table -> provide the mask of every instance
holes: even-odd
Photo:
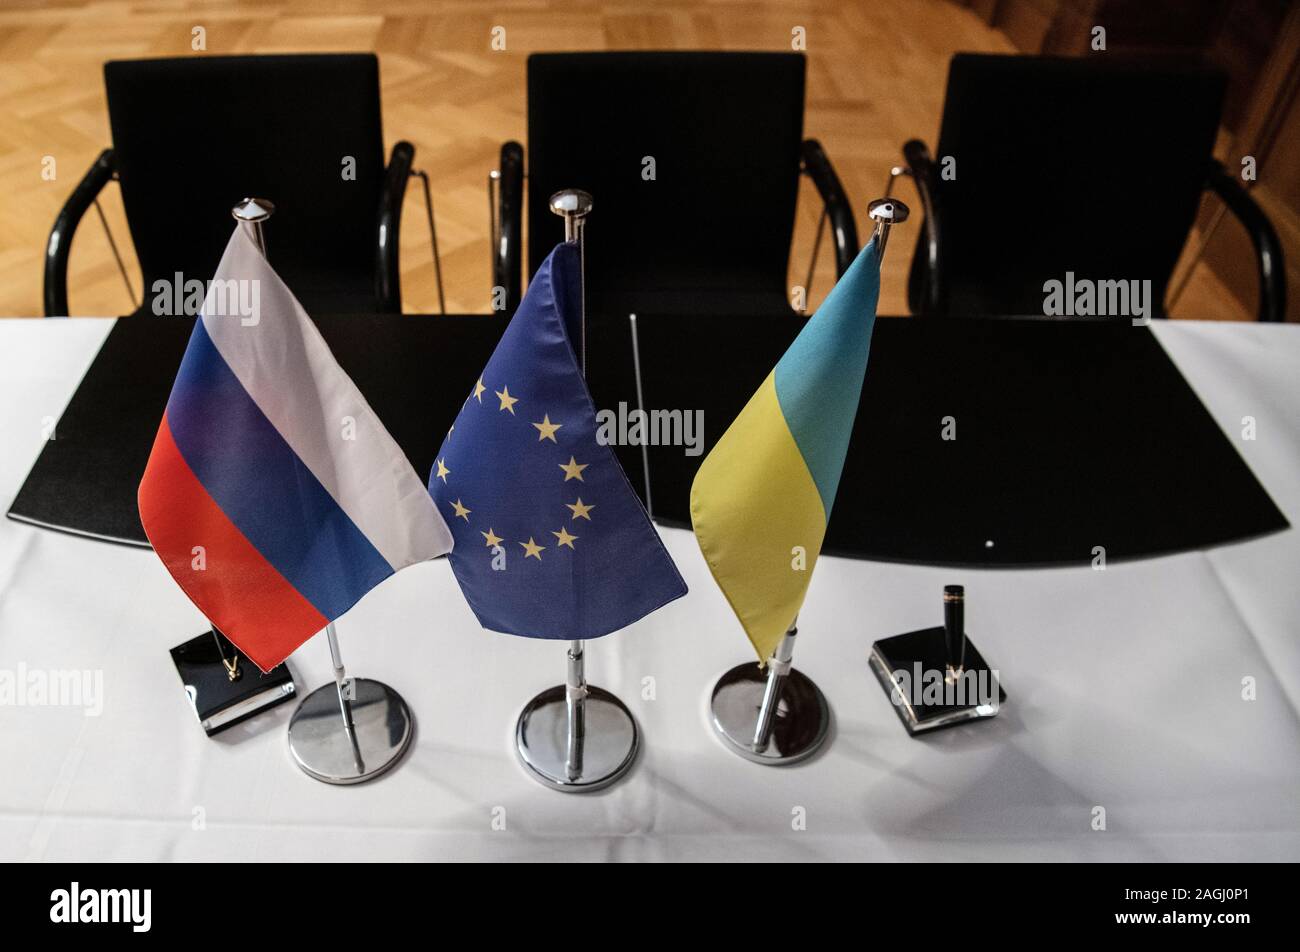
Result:
[[[823,549],[835,555],[953,567],[1032,567],[1091,564],[1099,544],[1111,561],[1187,551],[1263,535],[1289,526],[1284,516],[1148,328],[1107,321],[1038,318],[880,319],[873,332],[872,355]],[[630,322],[605,316],[588,322],[588,383],[596,406],[622,411],[642,406],[674,412],[693,422],[693,445],[635,445],[614,447],[628,477],[659,524],[690,529],[689,490],[699,464],[790,345],[804,321],[791,315],[638,316],[639,385]],[[188,318],[137,315],[116,323],[57,423],[57,439],[46,443],[7,514],[20,521],[148,547],[138,515],[137,491],[193,322]],[[322,335],[423,480],[428,478],[439,441],[500,338],[509,319],[493,315],[328,315],[314,318]]]
[[[944,569],[825,557],[812,580],[795,664],[820,683],[833,709],[833,732],[825,751],[804,765],[770,770],[728,755],[707,729],[706,698],[716,676],[751,653],[687,531],[661,530],[691,590],[690,595],[588,650],[589,678],[627,701],[644,731],[643,753],[627,780],[604,792],[575,798],[540,788],[515,763],[511,740],[515,716],[527,698],[563,677],[563,646],[479,630],[444,560],[407,568],[367,596],[337,626],[350,673],[385,680],[404,693],[417,719],[416,741],[396,771],[368,785],[345,789],[315,783],[293,766],[284,740],[290,704],[208,740],[190,713],[166,649],[204,630],[201,618],[150,552],[0,521],[0,671],[102,671],[102,713],[71,706],[0,706],[0,860],[607,859],[1300,860],[1300,590],[1300,535],[1295,528],[1238,544],[1094,569]],[[1300,507],[1300,327],[1170,322],[1155,328],[1159,339],[1224,430],[1238,440],[1244,415],[1256,420],[1256,438],[1237,445],[1294,527]],[[939,623],[942,584],[965,583],[969,632],[1002,676],[1011,700],[999,718],[918,739],[907,738],[865,661],[875,638]],[[0,497],[9,502],[110,326],[107,320],[0,320]],[[301,690],[330,680],[327,646],[314,639],[289,660]],[[1105,808],[1106,830],[1092,830],[1095,807]],[[1241,699],[1246,677],[1254,678],[1255,701]]]

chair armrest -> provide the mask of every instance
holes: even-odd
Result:
[[[64,204],[55,221],[47,241],[44,270],[44,307],[46,317],[65,316],[69,314],[67,290],[67,269],[72,240],[77,227],[84,214],[92,205],[103,188],[113,177],[115,172],[114,155],[112,149],[105,149],[100,154]]]
[[[505,289],[505,314],[513,313],[520,302],[522,294],[522,226],[524,159],[523,147],[516,141],[508,141],[501,148],[497,173],[499,200],[496,210],[497,221],[491,223],[491,233],[497,238],[492,252],[492,286]]]
[[[810,178],[816,187],[830,221],[835,245],[837,277],[842,276],[857,256],[859,245],[855,221],[850,204],[845,194],[838,177],[825,151],[817,140],[809,139],[803,142],[801,152],[803,170]]]
[[[403,140],[394,144],[385,173],[381,192],[377,234],[375,276],[376,296],[384,313],[401,313],[401,292],[399,246],[402,211],[405,192],[411,172],[415,151],[411,143]]]
[[[1230,175],[1218,160],[1212,160],[1205,185],[1224,202],[1245,228],[1255,249],[1259,286],[1258,320],[1264,322],[1280,322],[1285,320],[1286,306],[1286,274],[1281,243],[1268,217],[1234,175]]]
[[[943,312],[940,252],[939,237],[942,229],[937,192],[938,180],[936,167],[927,146],[921,140],[913,139],[903,145],[902,151],[907,171],[914,183],[921,201],[923,213],[923,226],[920,252],[923,256],[919,272],[915,262],[909,289],[909,306],[915,314],[935,315]],[[915,278],[919,274],[919,285]]]

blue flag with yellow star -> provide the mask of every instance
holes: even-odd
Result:
[[[481,624],[490,630],[538,638],[576,640],[596,638],[625,627],[688,591],[610,447],[598,443],[595,410],[571,342],[578,337],[581,317],[580,251],[575,243],[559,244],[537,271],[524,298],[445,439],[430,476],[429,489],[456,542],[449,558],[459,585]]]

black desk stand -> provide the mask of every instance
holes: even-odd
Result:
[[[218,631],[213,629],[171,649],[171,655],[188,699],[201,726],[208,736],[212,736],[294,697],[296,693],[294,681],[285,664],[281,664],[264,674]]]
[[[877,641],[873,644],[869,662],[904,726],[911,735],[996,716],[1006,700],[998,672],[991,668],[964,632],[964,593],[962,586],[952,585],[944,588],[945,625],[902,634]]]

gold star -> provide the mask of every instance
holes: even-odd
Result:
[[[560,531],[551,533],[557,537],[559,546],[567,546],[571,549],[574,549],[573,543],[578,537],[569,534],[566,529],[562,527]]]
[[[437,460],[437,469],[436,476],[446,483],[446,476],[449,475],[450,471],[445,465],[445,458]]]
[[[557,442],[554,435],[555,431],[562,427],[562,424],[554,424],[549,421],[549,415],[544,415],[543,422],[531,424],[539,430],[539,441],[547,439],[554,443]]]
[[[484,385],[481,376],[476,382],[473,395],[480,404],[482,403],[481,395],[487,389]]]
[[[573,514],[571,518],[575,519],[580,518],[590,520],[589,512],[596,507],[593,505],[584,505],[580,497],[577,500],[574,504],[566,504],[567,507],[571,509]]]
[[[572,455],[568,464],[558,464],[565,472],[565,482],[575,478],[583,482],[582,471],[590,464],[577,464],[575,459]]]
[[[461,504],[459,497],[453,505],[455,512],[455,516],[463,518],[468,522],[468,516],[471,510]]]
[[[487,547],[493,548],[499,545],[504,540],[501,538],[495,535],[491,526],[487,532],[480,532],[485,538]]]
[[[495,392],[500,401],[500,410],[509,410],[513,416],[514,414],[513,404],[518,402],[518,398],[510,396],[508,390],[508,386],[504,386],[502,391]]]
[[[534,557],[541,561],[540,553],[545,547],[535,543],[531,535],[527,543],[519,543],[525,550],[525,558],[530,557]]]

